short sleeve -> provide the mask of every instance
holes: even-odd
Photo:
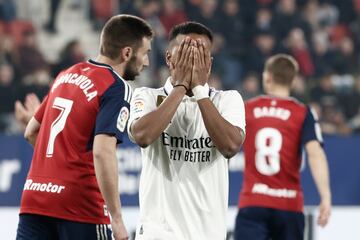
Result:
[[[127,84],[116,80],[104,93],[101,97],[100,102],[99,111],[96,120],[95,131],[95,135],[100,134],[105,134],[116,137],[118,143],[121,143],[123,140],[123,136],[125,133],[127,122],[130,114],[129,109],[130,105],[125,99],[125,88],[127,88],[127,92],[131,88],[125,85]]]
[[[42,102],[39,108],[35,114],[34,117],[39,123],[41,123],[43,118],[46,107],[48,100],[48,95],[46,95],[46,96]]]
[[[245,109],[243,100],[241,96],[237,91],[232,90],[230,91],[224,91],[222,97],[220,109],[220,113],[229,123],[242,129],[245,134],[245,125],[246,127],[245,118]]]
[[[148,89],[149,88],[137,88],[136,90],[135,88],[133,95],[130,105],[130,118],[128,124],[128,129],[127,129],[130,140],[134,142],[134,140],[130,130],[131,125],[134,120],[138,119],[157,108],[156,102],[153,96]],[[160,97],[166,98],[163,96],[158,96],[158,98],[162,98]]]
[[[308,142],[312,140],[316,140],[323,144],[323,139],[320,126],[318,122],[318,118],[316,113],[309,107],[307,107],[307,110],[305,118],[302,129],[302,134],[301,141],[302,145],[304,145]]]

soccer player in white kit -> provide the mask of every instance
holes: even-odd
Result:
[[[239,151],[245,136],[245,116],[243,100],[237,91],[219,91],[209,87],[207,83],[210,74],[211,62],[210,50],[213,38],[211,31],[201,24],[194,22],[187,22],[176,26],[172,30],[169,37],[170,42],[166,54],[166,61],[170,71],[170,76],[163,87],[157,89],[149,88],[140,88],[135,90],[131,101],[128,131],[130,138],[142,148],[142,169],[140,183],[140,217],[137,228],[136,240],[222,240],[226,238],[226,218],[228,203],[228,160]]]

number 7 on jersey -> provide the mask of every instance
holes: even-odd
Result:
[[[55,140],[58,134],[64,129],[66,122],[67,118],[70,114],[73,103],[73,101],[71,100],[59,97],[56,97],[52,106],[52,108],[54,108],[60,110],[60,114],[58,116],[54,121],[51,126],[47,149],[46,153],[46,157],[50,158],[53,154],[54,150],[54,146]]]

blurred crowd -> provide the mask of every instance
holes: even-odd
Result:
[[[215,34],[212,53],[214,58],[210,85],[222,89],[237,89],[245,99],[261,94],[261,75],[265,60],[274,53],[289,53],[299,62],[300,72],[293,84],[293,97],[313,106],[317,113],[324,133],[346,135],[360,132],[360,0],[92,0],[89,8],[89,20],[96,32],[112,14],[125,13],[133,14],[143,17],[154,27],[156,34],[152,47],[151,64],[146,73],[146,84],[153,87],[161,86],[168,73],[164,59],[169,31],[173,25],[189,20],[201,22],[210,28]],[[56,62],[48,62],[38,47],[35,35],[40,31],[46,31],[50,34],[58,34],[56,28],[56,13],[60,0],[52,0],[49,22],[41,29],[25,23],[20,28],[12,26],[17,22],[16,9],[10,0],[1,0],[0,6],[0,132],[11,133],[18,131],[13,123],[13,104],[16,99],[23,100],[28,92],[35,92],[41,99],[46,93],[49,86],[58,72],[67,67],[86,58],[80,42],[76,40],[69,42],[64,48]],[[85,4],[76,5],[79,1],[74,0],[74,7],[80,7]]]

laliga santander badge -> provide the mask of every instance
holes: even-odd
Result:
[[[133,102],[131,106],[133,114],[134,113],[138,113],[143,111],[144,109],[144,102],[142,100],[138,100],[134,102],[134,104]]]
[[[128,108],[124,106],[124,107],[121,108],[117,121],[117,127],[122,133],[125,130],[126,124],[129,118],[129,112]]]

